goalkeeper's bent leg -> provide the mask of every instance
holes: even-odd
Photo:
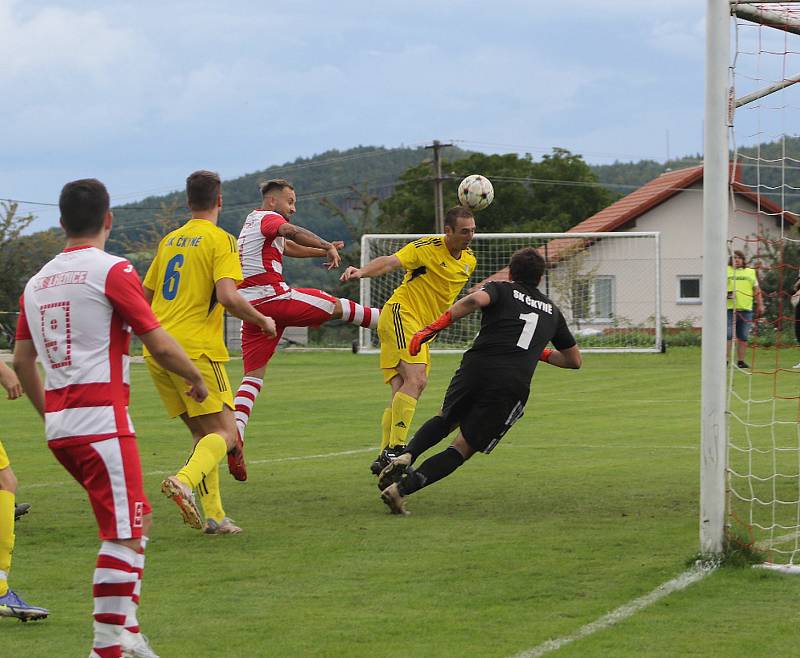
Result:
[[[405,452],[412,454],[412,463],[422,454],[448,436],[451,430],[444,418],[438,415],[431,418],[427,421],[419,428],[406,447]]]
[[[411,472],[398,483],[398,490],[401,496],[407,496],[449,475],[464,463],[464,457],[454,446],[449,446],[447,449],[429,458],[417,469]]]

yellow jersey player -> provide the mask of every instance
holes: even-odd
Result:
[[[446,212],[444,235],[424,237],[408,244],[392,255],[377,257],[361,268],[348,267],[341,277],[341,281],[379,276],[402,267],[406,272],[403,280],[383,307],[378,324],[378,333],[381,345],[380,366],[384,374],[384,381],[391,386],[390,402],[383,412],[381,423],[381,451],[370,467],[373,474],[378,475],[391,459],[403,451],[419,397],[426,386],[430,363],[429,347],[425,344],[417,355],[409,354],[408,345],[413,335],[439,317],[455,300],[475,269],[476,259],[469,245],[475,233],[475,221],[472,212],[464,207],[457,206]]]
[[[209,390],[208,397],[201,403],[186,397],[184,380],[163,368],[145,352],[145,361],[170,417],[180,416],[191,432],[195,445],[189,460],[182,469],[162,482],[162,492],[177,503],[186,523],[199,530],[203,525],[191,490],[197,487],[206,519],[204,530],[207,534],[234,534],[242,531],[224,513],[219,488],[219,462],[228,452],[231,471],[236,479],[246,480],[246,472],[233,414],[233,398],[224,363],[230,359],[223,338],[224,310],[258,327],[268,335],[275,335],[275,322],[254,309],[239,293],[236,287],[242,280],[242,272],[235,238],[216,225],[222,205],[221,182],[216,172],[196,171],[187,178],[187,202],[193,216],[184,225],[163,238],[143,283],[145,292],[159,321],[184,349],[202,374]]]
[[[23,621],[47,618],[49,613],[47,609],[31,605],[22,600],[8,585],[8,575],[10,570],[15,536],[14,532],[15,518],[15,497],[17,481],[2,443],[0,441],[0,617],[15,617]],[[0,383],[5,390],[10,401],[22,397],[23,391],[16,374],[5,363],[0,361]]]

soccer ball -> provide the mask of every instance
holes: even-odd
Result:
[[[492,203],[494,196],[494,191],[491,183],[488,179],[481,175],[474,174],[468,176],[461,181],[458,188],[458,197],[460,204],[476,211],[484,209]]]

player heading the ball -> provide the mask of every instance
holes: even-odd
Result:
[[[348,267],[341,277],[342,281],[367,277],[377,277],[400,268],[406,270],[403,280],[383,307],[378,325],[380,344],[380,365],[386,382],[391,388],[390,402],[383,412],[381,422],[381,451],[370,467],[373,474],[378,475],[391,459],[403,451],[419,398],[426,385],[430,364],[430,356],[427,343],[417,355],[409,352],[408,346],[413,334],[435,320],[457,297],[475,269],[476,259],[469,246],[475,234],[475,221],[472,211],[461,206],[449,209],[444,218],[444,235],[433,235],[413,241],[391,255],[377,257],[361,268]]]

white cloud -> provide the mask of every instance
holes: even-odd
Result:
[[[435,138],[505,143],[536,151],[563,145],[578,153],[589,151],[648,155],[663,148],[662,117],[648,118],[655,107],[666,117],[679,116],[681,107],[696,108],[703,68],[686,53],[702,53],[702,8],[696,0],[675,0],[642,8],[641,0],[574,0],[568,4],[505,0],[490,4],[468,0],[409,0],[401,4],[358,0],[305,0],[277,5],[254,1],[154,0],[120,3],[97,0],[0,0],[0,81],[8,97],[0,112],[4,133],[0,172],[25,171],[25,175],[0,176],[0,195],[51,201],[66,178],[91,173],[114,183],[113,195],[175,185],[172,174],[201,166],[220,168],[225,178],[321,151],[361,144],[415,144]],[[47,189],[35,174],[37,167],[53,178]]]
[[[0,58],[5,64],[0,70],[0,82],[18,82],[22,77],[27,84],[40,85],[44,83],[52,83],[67,74],[71,77],[77,74],[83,80],[92,83],[104,83],[108,81],[110,71],[134,59],[142,49],[142,41],[132,30],[112,26],[99,11],[76,11],[54,6],[45,7],[27,19],[20,18],[14,10],[19,2],[0,1]]]
[[[705,20],[699,20],[695,21],[675,19],[670,19],[658,23],[653,26],[650,36],[650,42],[653,47],[663,52],[682,57],[689,57],[701,61],[704,55],[705,31]]]

